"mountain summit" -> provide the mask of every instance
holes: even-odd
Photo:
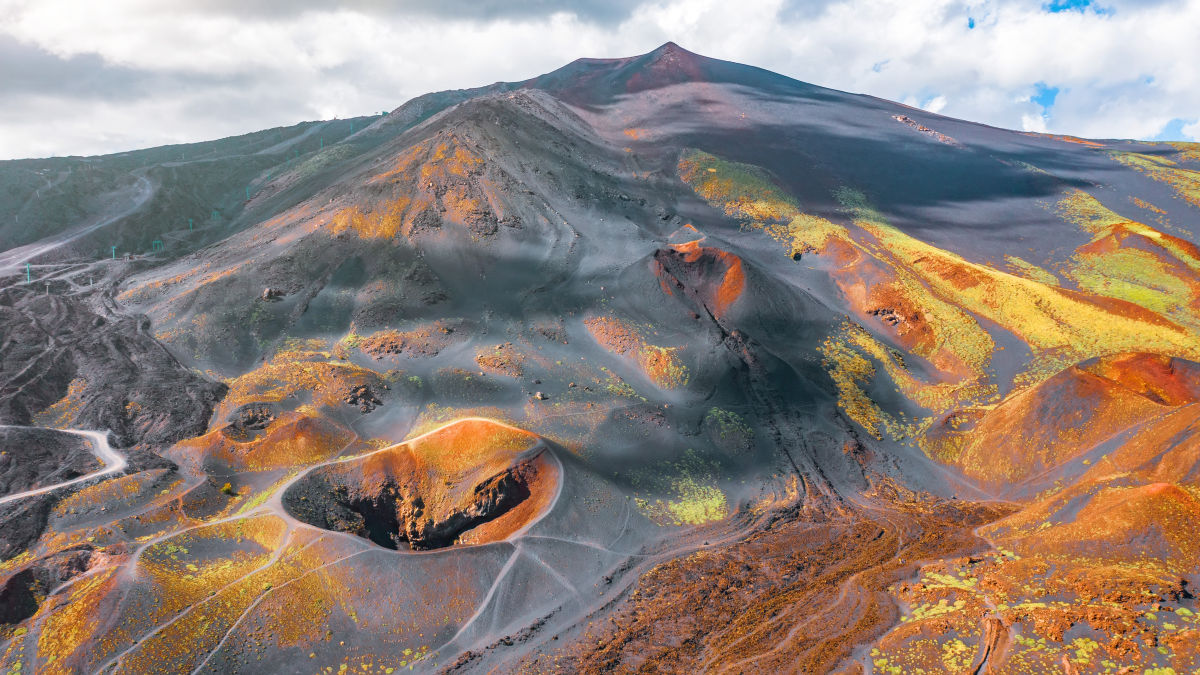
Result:
[[[0,667],[7,672],[762,672],[1193,672],[1200,664],[1193,585],[1200,579],[1200,146],[1055,137],[987,127],[694,54],[672,44],[626,59],[582,59],[530,80],[422,95],[381,116],[308,123],[215,141],[96,157],[0,162],[0,438]]]
[[[611,103],[620,97],[670,86],[690,83],[735,84],[776,91],[808,86],[759,68],[710,58],[687,51],[673,42],[668,42],[653,51],[640,56],[620,59],[580,59],[560,69],[524,82],[521,86],[543,89],[566,101],[581,105],[598,105]]]

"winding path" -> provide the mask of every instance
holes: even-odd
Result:
[[[93,452],[105,467],[101,469],[70,480],[5,496],[0,499],[0,504],[2,504],[53,491],[58,489],[122,471],[127,465],[126,458],[112,449],[107,440],[107,432],[76,430],[62,430],[62,431],[82,436],[90,440],[93,447]]]
[[[47,253],[134,213],[149,201],[155,192],[154,186],[144,174],[135,172],[137,181],[127,189],[111,194],[109,198],[115,202],[125,200],[125,204],[119,204],[116,209],[107,213],[100,213],[71,230],[53,235],[26,245],[0,252],[0,272],[23,271],[25,262],[34,260]]]

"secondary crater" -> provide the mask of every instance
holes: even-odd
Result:
[[[473,545],[502,540],[532,523],[551,506],[561,478],[561,468],[539,435],[483,418],[460,420],[415,438],[356,458],[318,466],[290,486],[282,496],[283,506],[297,519],[320,528],[354,534],[391,549],[429,550],[456,545]]]

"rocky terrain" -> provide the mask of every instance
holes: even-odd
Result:
[[[991,128],[696,55],[670,43],[644,56],[580,61],[527,81],[420,96],[384,116],[310,123],[206,143],[95,157],[0,162],[0,486],[12,498],[0,504],[0,667],[7,672],[831,672],[857,673],[1192,672],[1200,666],[1196,588],[1200,567],[1200,146],[1052,137]]]
[[[102,464],[94,455],[86,438],[49,429],[4,427],[0,429],[0,464],[0,497],[9,497],[26,491],[56,484],[81,476],[100,468]]]

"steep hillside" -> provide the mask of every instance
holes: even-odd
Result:
[[[4,229],[0,414],[15,438],[36,438],[27,427],[101,430],[131,462],[120,471],[59,487],[44,459],[67,451],[50,444],[20,463],[19,483],[52,489],[0,506],[0,522],[23,525],[0,535],[0,585],[22,608],[0,616],[0,666],[30,672],[390,672],[405,668],[430,672],[1109,672],[1200,667],[1196,622],[1197,412],[1200,384],[1200,147],[1051,137],[990,128],[693,54],[671,43],[637,58],[580,61],[527,81],[422,96],[379,118],[310,123],[216,142],[83,159],[27,160],[3,165],[0,217],[39,225]]]

